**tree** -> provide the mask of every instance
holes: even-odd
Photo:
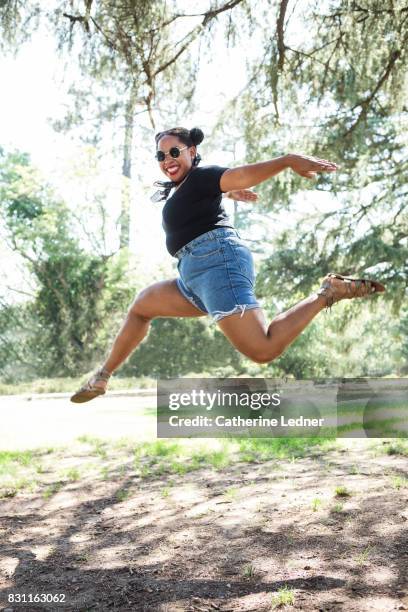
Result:
[[[234,0],[212,3],[201,13],[191,14],[179,12],[177,2],[163,2],[159,0],[125,0],[119,4],[111,0],[78,0],[70,3],[61,1],[55,3],[55,9],[50,11],[33,1],[25,4],[11,0],[5,0],[2,7],[5,42],[3,48],[17,48],[41,22],[50,23],[54,29],[62,56],[77,63],[82,77],[81,82],[71,84],[70,91],[73,98],[72,110],[65,117],[54,122],[54,127],[67,130],[75,126],[84,126],[84,138],[88,143],[97,144],[107,123],[113,121],[121,139],[121,171],[123,179],[121,211],[118,221],[121,247],[129,247],[129,235],[131,200],[132,156],[136,117],[147,111],[152,128],[155,128],[154,110],[163,117],[168,117],[168,109],[172,110],[174,120],[178,107],[180,116],[190,106],[194,88],[196,63],[186,54],[192,44],[204,34],[219,15],[241,4],[245,0]],[[197,17],[198,23],[191,28],[177,27],[187,17]],[[162,100],[170,100],[167,109],[163,108]],[[25,33],[19,31],[22,24],[27,28]],[[160,102],[156,97],[160,90]],[[117,147],[117,137],[114,142]]]
[[[244,371],[241,355],[236,351],[219,331],[210,328],[206,321],[191,319],[158,318],[153,320],[148,337],[120,370],[121,375],[164,377],[176,377],[196,373],[206,372],[211,373],[220,368],[230,368],[234,371]]]
[[[8,0],[2,4],[8,11],[5,23],[7,48],[26,35],[20,30],[23,20],[28,33],[36,27],[36,19],[52,24],[64,56],[82,67],[83,82],[73,86],[75,105],[65,127],[78,125],[92,113],[96,119],[89,136],[120,116],[121,164],[124,173],[132,171],[131,144],[135,129],[142,129],[141,116],[149,114],[151,124],[171,110],[173,123],[179,88],[188,104],[194,101],[194,88],[186,78],[188,88],[184,89],[183,70],[193,71],[196,62],[188,60],[186,52],[198,49],[198,41],[210,41],[218,18],[230,36],[229,42],[247,50],[259,43],[248,62],[248,85],[224,109],[217,127],[221,142],[231,145],[231,134],[245,143],[242,162],[258,161],[291,151],[331,158],[341,166],[336,175],[319,175],[317,182],[307,181],[288,171],[259,186],[262,204],[256,204],[256,212],[276,215],[277,223],[264,234],[274,253],[266,256],[258,280],[258,293],[264,297],[279,296],[281,306],[307,294],[330,269],[345,273],[381,275],[397,313],[407,292],[408,231],[405,177],[407,170],[407,108],[406,104],[408,8],[399,0],[334,0],[323,4],[316,1],[260,0],[253,11],[250,1],[237,0],[209,3],[194,16],[197,22],[191,29],[188,14],[178,9],[179,3],[111,2],[104,0],[81,0],[56,3],[56,10],[49,13],[32,0],[27,4]],[[322,198],[313,213],[302,210],[302,196],[311,200],[316,191]],[[128,210],[124,204],[122,218],[122,245],[126,243]],[[241,215],[238,220],[244,225],[252,217]],[[135,108],[131,106],[129,94],[138,101]]]
[[[33,298],[19,305],[11,305],[2,299],[0,303],[0,359],[3,379],[16,381],[19,377],[75,375],[90,368],[105,355],[107,347],[134,294],[146,282],[138,270],[131,281],[125,269],[128,263],[128,254],[125,249],[109,255],[89,253],[79,246],[79,236],[72,236],[72,213],[65,203],[56,197],[51,188],[44,184],[38,172],[32,167],[28,156],[17,152],[9,154],[0,150],[0,216],[10,247],[22,257],[34,279]],[[158,319],[152,322],[152,329],[147,339],[122,369],[121,374],[160,376],[178,375],[222,367],[241,368],[241,358],[220,332],[211,330],[202,321]]]
[[[399,372],[403,375],[408,375],[408,309],[405,304],[402,310],[398,330],[400,337],[401,342],[400,349],[400,356],[402,360],[401,371]]]
[[[35,280],[36,290],[34,299],[22,308],[23,312],[31,315],[32,331],[28,339],[34,371],[38,374],[54,376],[77,373],[79,368],[88,369],[93,363],[100,347],[96,341],[98,332],[117,307],[122,307],[124,301],[128,302],[133,289],[128,288],[125,296],[118,282],[118,276],[123,275],[124,261],[110,256],[93,255],[80,248],[78,239],[71,235],[71,214],[65,203],[57,198],[51,189],[43,183],[38,173],[31,165],[27,155],[16,153],[7,154],[4,150],[0,150],[0,189],[1,215],[10,247],[24,259]],[[2,315],[14,314],[14,310],[6,307]],[[3,338],[11,348],[9,334],[7,339]]]
[[[265,210],[278,212],[293,208],[296,193],[313,189],[332,194],[336,201],[328,197],[323,211],[317,209],[313,215],[298,215],[299,221],[283,231],[277,238],[273,255],[265,261],[262,276],[262,291],[268,293],[272,288],[287,298],[289,286],[305,295],[327,271],[379,274],[387,286],[387,297],[392,298],[396,310],[401,304],[407,291],[408,231],[406,176],[408,170],[407,153],[408,108],[406,104],[408,37],[408,9],[403,3],[390,0],[357,2],[341,0],[323,6],[318,2],[301,3],[302,13],[289,9],[289,2],[281,0],[265,23],[262,49],[265,61],[256,67],[256,75],[238,102],[244,115],[243,128],[249,159],[254,161],[287,152],[300,152],[334,160],[341,166],[335,175],[319,175],[318,180],[307,182],[293,173],[285,172],[259,188]],[[299,22],[307,35],[303,40],[299,32]]]

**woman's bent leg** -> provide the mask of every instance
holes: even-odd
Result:
[[[225,317],[218,322],[219,327],[234,346],[242,353],[257,363],[267,363],[279,356],[295,339],[319,312],[326,307],[326,299],[319,295],[312,295],[274,318],[268,327],[263,311],[259,308],[245,311],[242,317],[239,313]]]
[[[150,322],[153,318],[162,317],[190,317],[205,316],[205,313],[198,309],[183,296],[178,288],[176,280],[166,280],[154,284],[141,291],[129,309],[127,316],[114,342],[107,358],[103,365],[104,369],[111,373],[118,368],[145,337],[149,329]]]
[[[86,402],[100,395],[104,394],[110,374],[120,366],[123,362],[145,337],[148,331],[150,322],[155,317],[186,317],[205,316],[206,314],[194,306],[181,293],[175,280],[156,283],[143,290],[136,298],[129,310],[126,318],[101,369],[96,372],[71,398],[71,402],[78,403]]]

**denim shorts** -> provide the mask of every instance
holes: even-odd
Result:
[[[181,248],[174,256],[179,260],[177,265],[180,276],[177,280],[177,285],[181,292],[192,304],[205,313],[211,315],[216,322],[227,316],[240,312],[242,317],[246,309],[261,308],[254,294],[255,271],[252,254],[234,228],[220,227],[199,236]]]

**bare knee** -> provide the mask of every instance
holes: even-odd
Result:
[[[149,323],[154,317],[154,315],[149,305],[151,295],[150,294],[151,292],[149,288],[145,288],[139,293],[130,307],[128,312],[128,316],[134,316],[140,319],[145,322]]]
[[[247,355],[250,359],[256,363],[263,364],[269,363],[273,361],[281,355],[284,351],[284,347],[276,346],[277,347],[256,348]]]

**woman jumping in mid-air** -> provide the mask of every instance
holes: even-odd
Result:
[[[227,194],[234,199],[255,200],[255,195],[244,190],[259,184],[288,168],[304,178],[314,178],[318,172],[332,172],[337,170],[336,164],[326,160],[297,154],[288,154],[268,161],[231,168],[216,166],[198,167],[200,159],[196,149],[205,137],[200,129],[173,128],[156,134],[156,160],[169,181],[159,184],[163,189],[155,194],[154,200],[167,199],[162,211],[167,249],[178,261],[179,278],[155,283],[140,292],[134,301],[103,365],[70,399],[74,402],[85,402],[105,393],[109,377],[124,361],[148,333],[150,322],[157,317],[189,317],[212,316],[229,341],[243,354],[258,363],[267,363],[277,358],[295,339],[321,310],[344,298],[362,297],[386,290],[379,282],[365,279],[354,279],[331,273],[327,275],[318,291],[277,316],[268,325],[254,293],[254,266],[251,253],[234,228],[222,204],[222,195]]]

